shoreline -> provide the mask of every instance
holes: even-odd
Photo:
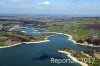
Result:
[[[68,40],[72,41],[73,43],[79,45],[83,46],[96,47],[100,47],[100,46],[96,46],[91,44],[81,43],[77,43],[70,34],[61,33],[55,32],[47,32],[49,33],[62,34],[69,37]],[[12,28],[9,30],[16,29],[16,26],[15,28]],[[43,42],[49,38],[45,39],[44,41],[41,42]],[[30,43],[35,43],[33,42],[27,42]],[[37,43],[42,43],[40,42],[34,42]],[[20,28],[22,28],[21,26]],[[25,28],[27,28],[26,26]]]
[[[55,35],[50,35],[52,36],[48,36],[43,40],[31,42],[23,42],[11,45],[5,46],[0,46],[0,48],[6,48],[15,46],[25,43],[25,44],[38,43],[48,42],[51,41],[47,39],[50,37]],[[16,29],[16,27],[12,28],[8,31],[10,31],[14,29]],[[19,28],[23,28],[23,27],[19,27]],[[28,28],[26,27],[24,27],[24,28]],[[51,32],[50,31],[50,33],[51,33]]]
[[[71,55],[71,53],[64,51],[58,50],[58,52],[66,54],[66,55],[77,63],[81,64],[83,66],[88,66],[88,64],[78,61],[76,58]]]
[[[48,32],[51,33],[62,34],[69,37],[68,40],[70,40],[75,43],[78,43],[74,40],[73,40],[72,36],[68,34],[63,33],[53,32]]]
[[[48,38],[53,36],[55,35],[50,35],[52,36],[47,36],[44,40],[40,41],[30,42],[22,42],[28,44],[34,43],[38,43],[49,42],[51,40],[48,40]]]
[[[14,27],[8,30],[11,31],[14,29],[21,28],[28,28],[26,27]]]
[[[85,44],[81,43],[77,43],[77,45],[85,46],[94,47],[100,47],[100,46],[90,45],[92,44],[87,44],[83,43]]]
[[[71,35],[63,33],[56,33],[58,34],[62,34],[69,37],[68,40],[72,41],[74,44],[78,43],[74,40],[73,39]]]
[[[5,46],[1,46],[0,48],[6,48],[16,46],[24,43],[28,44],[35,43],[40,43],[47,42],[51,41],[47,39],[50,37],[55,35],[50,35],[52,36],[47,36],[44,40],[40,41],[30,42],[26,42],[18,43],[13,45]],[[79,45],[83,46],[96,47],[100,47],[100,46],[97,46],[85,44],[78,43],[74,40],[73,39],[71,35],[63,33],[53,32],[48,32],[48,33],[61,34],[62,34],[69,37],[68,40],[72,41],[73,43]]]
[[[6,48],[15,46],[20,45],[24,43],[26,44],[37,43],[49,42],[49,40],[42,40],[44,41],[40,41],[32,42],[26,42],[18,43],[13,45],[5,46],[0,47],[1,48]]]
[[[93,57],[83,52],[80,52],[83,54],[87,56],[88,57]]]
[[[0,48],[6,48],[15,46],[20,45],[24,43],[26,44],[37,43],[49,42],[50,40],[47,39],[50,37],[55,35],[50,35],[52,36],[47,36],[44,40],[40,41],[30,42],[26,42],[18,43],[13,45],[5,46],[1,46]]]
[[[79,45],[83,46],[96,47],[100,47],[100,46],[96,46],[91,44],[90,46],[90,44],[82,43],[77,43],[73,38],[71,35],[63,33],[52,32],[52,33],[61,34],[68,36],[70,38],[68,40],[72,41],[73,43]]]
[[[1,46],[0,48],[6,48],[16,46],[21,44],[23,43],[17,43],[17,44],[6,46]]]

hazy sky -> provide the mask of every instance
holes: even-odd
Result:
[[[100,15],[100,0],[0,0],[0,14],[59,14],[74,15]]]

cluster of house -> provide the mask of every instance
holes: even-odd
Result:
[[[95,39],[99,37],[100,35],[100,33],[96,32],[92,33],[91,33],[89,37]]]

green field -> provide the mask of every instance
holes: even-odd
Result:
[[[84,40],[89,38],[89,35],[90,37],[92,33],[100,33],[100,30],[98,29],[92,29],[94,28],[88,29],[88,25],[96,25],[100,26],[100,19],[87,19],[85,20],[73,20],[61,22],[48,22],[48,26],[50,27],[45,28],[51,32],[57,32],[64,33],[72,35],[74,40],[76,41],[80,40]],[[100,38],[99,34],[96,39],[100,39]]]

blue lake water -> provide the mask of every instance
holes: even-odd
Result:
[[[28,26],[26,27],[22,27],[13,29],[10,31],[17,31],[22,32],[27,35],[37,36],[38,35],[46,34],[48,32],[46,30],[33,28],[33,27]]]
[[[99,49],[100,51],[100,48],[85,47],[81,46],[78,45],[73,43],[73,42],[67,39],[70,37],[60,34],[55,34],[57,35],[48,38],[49,41],[50,39],[50,42],[38,43],[37,45],[36,43],[32,44],[24,44],[18,45],[13,47],[5,48],[0,49],[0,66],[81,66],[80,64],[76,63],[68,63],[62,64],[64,63],[60,64],[55,64],[50,62],[51,58],[59,59],[63,59],[64,58],[68,59],[68,57],[64,54],[58,53],[57,49],[58,51],[58,49],[66,47],[67,48],[73,49],[80,52],[80,51],[87,50],[95,50]]]

